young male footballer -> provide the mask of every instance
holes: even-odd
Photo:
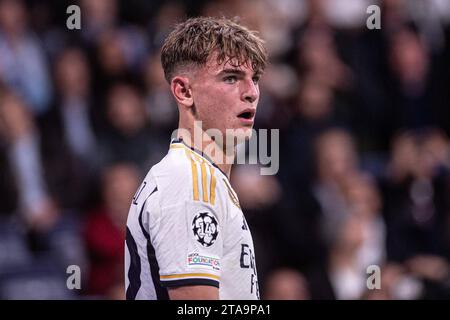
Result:
[[[165,75],[179,109],[179,125],[176,137],[171,143],[168,153],[160,162],[152,167],[134,196],[128,216],[126,232],[125,267],[125,286],[127,299],[259,299],[259,292],[252,236],[240,207],[238,198],[229,181],[232,162],[237,141],[250,136],[260,94],[258,82],[267,62],[267,54],[262,40],[252,31],[230,20],[223,18],[199,17],[190,19],[176,26],[167,38],[162,48],[161,59]]]

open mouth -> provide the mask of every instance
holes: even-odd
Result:
[[[251,110],[244,110],[246,111],[242,112],[239,114],[238,115],[239,118],[250,120],[254,117],[255,113],[255,111]]]

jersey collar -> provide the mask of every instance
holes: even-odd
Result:
[[[180,138],[175,138],[177,139],[172,139],[171,144],[180,144],[191,150],[206,160],[213,166],[217,169],[229,180],[228,176],[208,157],[205,153],[195,148],[188,145]]]

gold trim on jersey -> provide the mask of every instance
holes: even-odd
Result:
[[[210,202],[213,206],[215,202],[215,193],[216,179],[214,169],[211,165],[210,168],[211,181],[210,190],[211,190],[210,197]]]
[[[191,167],[193,180],[193,196],[194,200],[198,201],[199,199],[199,193],[198,178],[197,167],[195,162],[191,157],[190,159],[191,163]],[[189,159],[189,157],[186,151],[186,155],[188,156]]]
[[[210,202],[213,206],[215,204],[216,188],[216,182],[215,171],[212,165],[208,161],[186,146],[182,144],[176,144],[172,143],[169,148],[173,148],[184,149],[187,157],[190,161],[191,165],[193,189],[193,197],[195,201],[200,201],[199,193],[201,188],[202,196],[202,201],[206,203]],[[201,185],[199,182],[198,169],[197,165],[200,165],[201,181]],[[209,190],[208,189],[208,173],[207,166],[209,169],[210,177]],[[210,195],[208,197],[208,190]]]
[[[192,273],[188,274],[184,274],[164,275],[160,275],[160,279],[163,280],[173,280],[180,279],[204,277],[205,278],[210,278],[219,281],[220,279],[220,277],[215,275],[204,273]]]
[[[202,184],[202,188],[203,200],[204,202],[208,202],[208,197],[207,190],[208,192],[207,185],[206,168],[205,163],[203,160],[201,163],[201,168]]]

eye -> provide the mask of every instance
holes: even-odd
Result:
[[[255,85],[259,83],[260,77],[256,76],[252,78],[253,81]]]
[[[232,76],[228,76],[224,78],[224,82],[229,84],[233,84],[236,83],[237,79],[237,77],[233,75]]]

